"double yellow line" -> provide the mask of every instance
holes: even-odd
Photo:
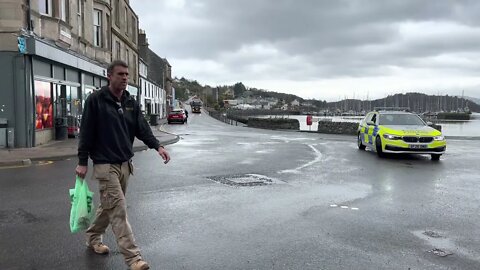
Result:
[[[13,169],[24,168],[32,166],[42,166],[49,165],[55,163],[52,161],[39,161],[34,163],[21,165],[4,166],[0,166],[0,170],[9,169]]]

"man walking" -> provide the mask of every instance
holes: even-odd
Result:
[[[154,136],[141,112],[138,104],[135,100],[126,90],[128,83],[128,66],[125,62],[117,60],[111,63],[107,70],[109,85],[91,94],[86,100],[82,117],[78,154],[79,162],[76,168],[76,174],[84,179],[87,173],[89,156],[93,161],[93,176],[99,182],[100,204],[97,210],[95,220],[87,230],[87,246],[98,254],[107,254],[109,249],[102,241],[102,236],[110,223],[120,251],[123,255],[126,263],[132,270],[140,270],[149,269],[148,264],[142,259],[139,247],[136,245],[132,230],[127,218],[125,194],[129,177],[133,172],[133,166],[131,160],[133,156],[133,144],[135,136],[143,141],[149,148],[157,150],[166,165],[171,158],[168,153]]]

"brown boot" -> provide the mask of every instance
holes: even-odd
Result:
[[[130,269],[133,270],[145,270],[150,269],[149,265],[144,261],[142,260],[141,260],[134,262],[131,266],[130,264]]]
[[[91,245],[87,243],[87,246],[92,249],[95,253],[103,255],[109,253],[109,247],[102,243]]]

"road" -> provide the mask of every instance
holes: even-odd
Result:
[[[202,114],[189,114],[188,124],[166,126],[165,130],[181,135],[181,141],[168,147],[173,160],[165,166],[154,151],[137,152],[134,158],[136,170],[129,184],[127,195],[129,216],[137,241],[152,269],[434,269],[480,269],[479,189],[480,177],[479,159],[480,140],[449,140],[447,154],[437,163],[428,157],[406,155],[378,158],[374,152],[357,150],[355,137],[266,130],[227,125]],[[113,252],[107,256],[95,255],[84,247],[84,234],[71,234],[68,227],[69,211],[68,189],[73,187],[75,159],[33,165],[27,168],[0,169],[0,269],[126,269],[110,229],[104,240]],[[92,180],[88,183],[98,196],[96,183]],[[443,251],[452,255],[441,257]]]

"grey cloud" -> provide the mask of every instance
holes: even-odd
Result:
[[[185,7],[181,9],[170,9],[165,1],[147,0],[132,0],[131,4],[139,15],[142,26],[146,28],[153,49],[161,55],[179,59],[210,60],[225,64],[228,70],[236,75],[252,78],[310,79],[349,76],[355,77],[389,75],[392,71],[391,66],[413,68],[417,65],[424,68],[426,64],[418,60],[439,55],[478,52],[480,33],[449,33],[423,39],[404,40],[399,30],[399,24],[407,22],[429,22],[454,23],[480,30],[479,1],[397,0],[335,0],[307,0],[303,1],[287,0],[253,0],[241,1],[207,0],[185,1]],[[274,56],[257,54],[250,56],[246,54],[236,56],[243,48],[261,44],[276,48],[280,54]],[[259,66],[263,66],[262,73],[254,72]]]

